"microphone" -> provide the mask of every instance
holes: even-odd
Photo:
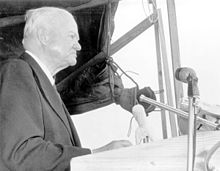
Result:
[[[178,68],[175,73],[175,75],[176,79],[182,82],[187,83],[188,83],[188,92],[189,104],[188,108],[189,112],[188,121],[188,129],[187,154],[187,171],[190,170],[188,171],[194,170],[195,153],[196,149],[196,115],[195,102],[199,95],[198,84],[197,86],[198,80],[198,79],[194,70],[190,68],[185,68],[187,67],[183,68]]]
[[[132,113],[134,117],[138,124],[138,127],[135,132],[135,138],[136,144],[147,143],[145,142],[154,141],[156,140],[152,126],[152,124],[148,117],[146,117],[146,114],[145,109],[142,105],[138,104],[132,107]]]
[[[180,81],[186,83],[190,82],[189,81],[189,77],[191,77],[193,80],[198,81],[198,79],[194,70],[190,68],[184,67],[180,68],[178,68],[175,73],[175,78]]]
[[[198,77],[196,75],[195,71],[193,69],[185,67],[181,67],[183,68],[178,68],[175,73],[175,78],[180,81],[186,83],[188,83],[188,96],[191,97],[197,96],[198,98],[199,94],[199,91],[197,83],[198,83]]]

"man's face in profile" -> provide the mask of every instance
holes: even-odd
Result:
[[[69,66],[74,66],[77,62],[76,57],[77,59],[77,51],[81,50],[81,47],[78,41],[79,41],[79,38],[77,26],[75,22],[72,17],[68,17],[64,20],[66,20],[66,22],[60,22],[63,23],[63,24],[54,29],[50,34],[50,40],[51,38],[50,44],[50,48],[51,56],[56,62],[60,67],[65,68]]]

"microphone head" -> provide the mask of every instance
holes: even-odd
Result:
[[[183,68],[177,68],[175,73],[175,77],[176,79],[185,83],[188,83],[188,77],[190,76],[195,80],[197,80],[198,79],[194,70],[190,68],[186,67],[181,67]]]
[[[198,85],[197,86],[198,79],[194,70],[190,68],[184,67],[182,68],[178,68],[175,73],[175,78],[180,81],[186,83],[188,83],[188,96],[191,97],[199,96],[199,92]]]

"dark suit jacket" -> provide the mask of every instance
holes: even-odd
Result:
[[[11,59],[3,62],[0,67],[0,148],[0,170],[3,171],[14,170],[19,171],[32,170],[36,171],[51,170],[56,170],[60,171],[65,170],[69,170],[70,160],[73,157],[91,153],[90,149],[82,148],[80,146],[80,142],[75,128],[67,111],[49,80],[40,67],[28,54],[24,53],[20,59]]]

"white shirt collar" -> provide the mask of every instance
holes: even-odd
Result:
[[[38,57],[37,57],[32,53],[30,51],[26,50],[25,52],[29,54],[30,56],[31,54],[31,56],[39,65],[48,78],[52,85],[56,84],[55,83],[55,81],[52,75],[46,66],[40,61]]]

